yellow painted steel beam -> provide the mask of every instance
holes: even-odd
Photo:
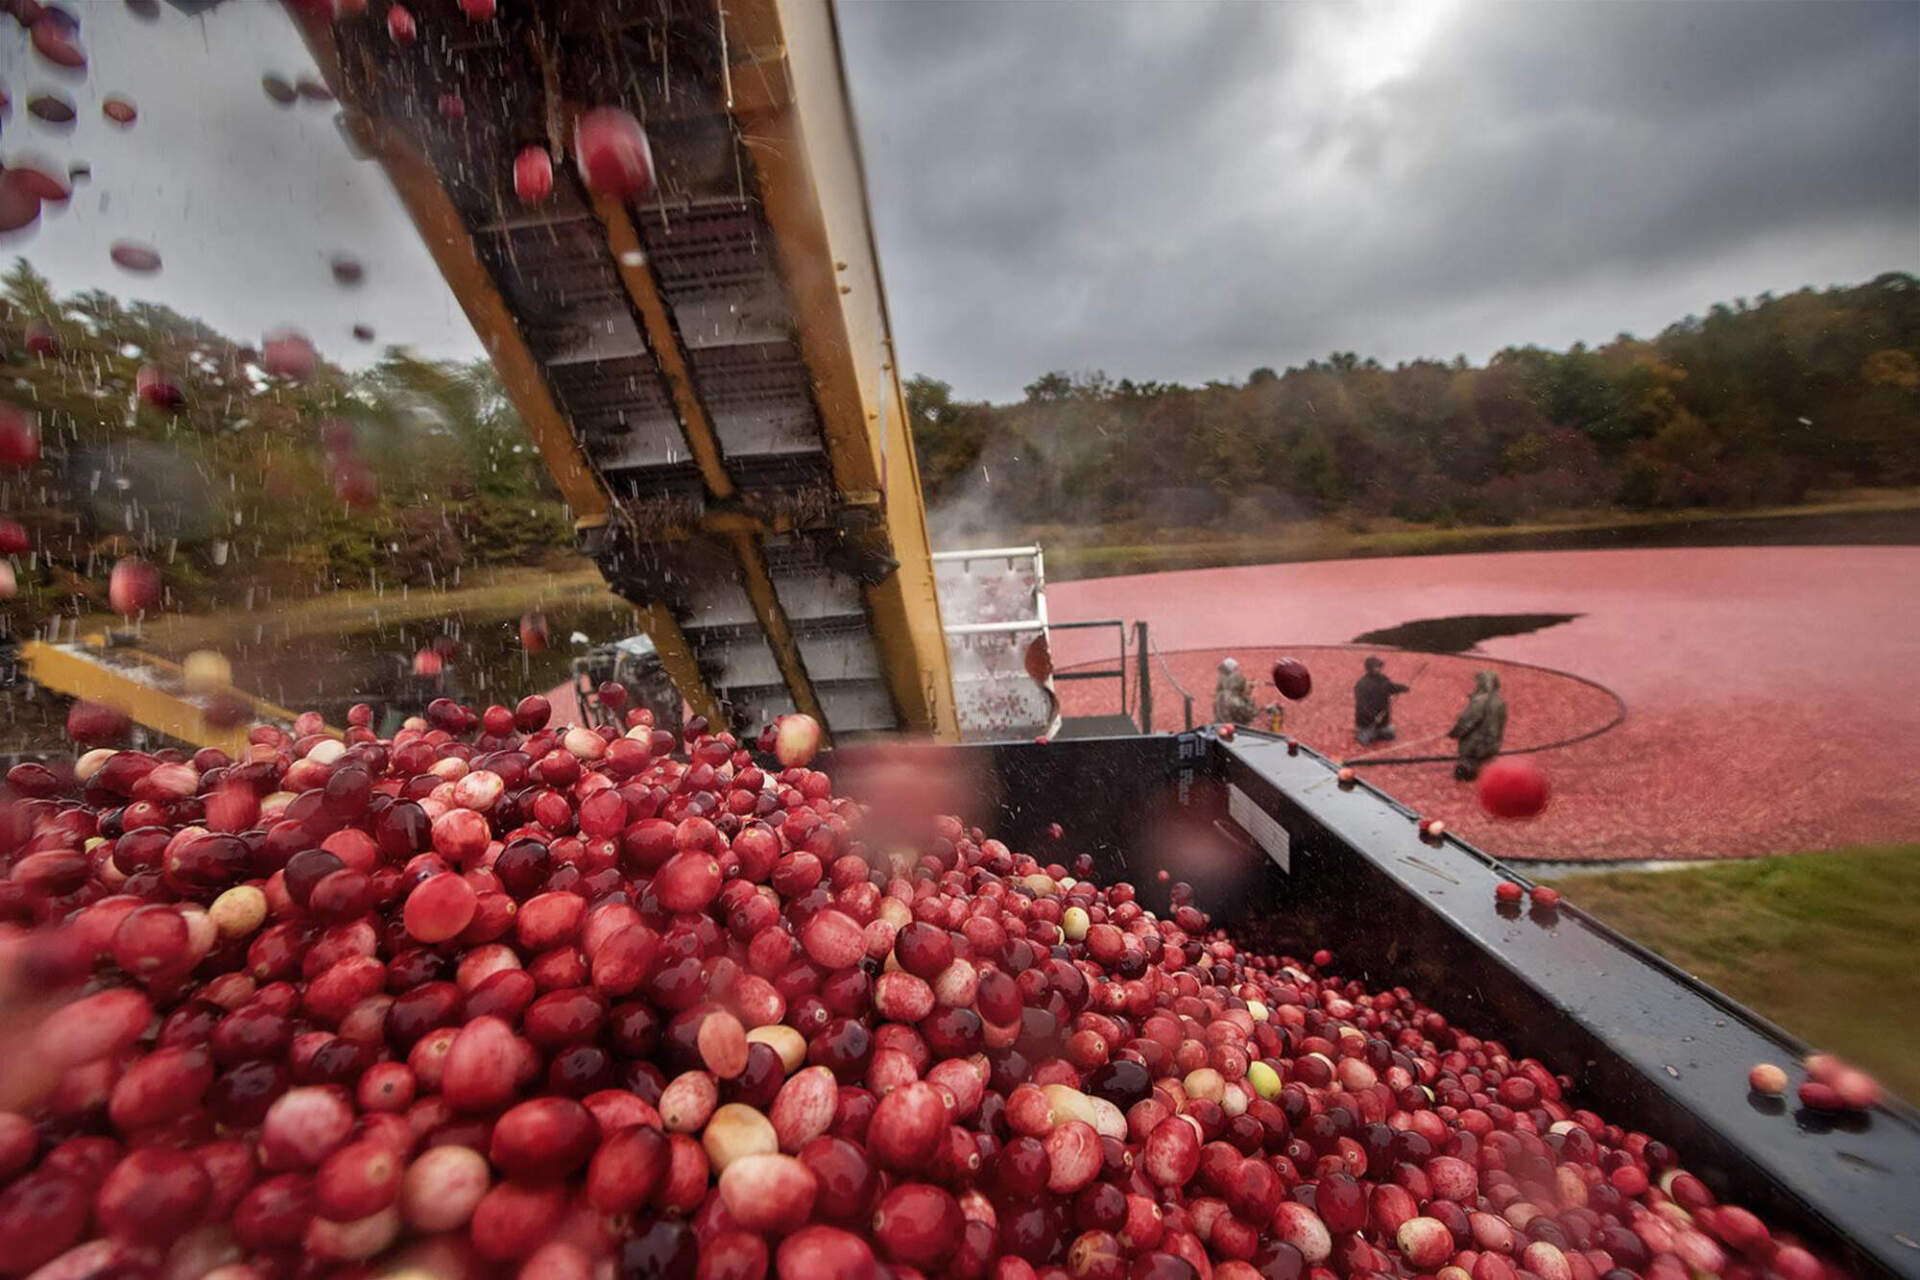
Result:
[[[786,108],[792,101],[792,89],[784,51],[776,49],[762,54],[749,46],[748,56],[730,63],[728,73],[729,106],[736,117],[757,115]]]
[[[824,735],[827,722],[805,666],[788,618],[779,601],[757,537],[744,530],[728,538],[736,559],[742,567],[744,587],[797,709],[821,723]]]
[[[641,320],[645,335],[669,388],[691,453],[710,496],[721,501],[732,498],[738,490],[725,467],[718,439],[706,409],[698,395],[685,352],[635,228],[622,202],[597,196],[593,207],[604,227],[619,276]]]
[[[779,245],[782,270],[795,307],[802,354],[812,381],[833,477],[844,501],[880,499],[880,531],[900,569],[866,592],[875,643],[894,700],[908,726],[949,738],[959,734],[950,665],[935,586],[921,490],[870,225],[864,181],[828,0],[731,0],[725,7],[729,52],[730,107],[754,165],[762,207]]]
[[[801,352],[813,381],[828,457],[837,487],[844,493],[879,490],[881,483],[877,442],[869,423],[841,304],[841,284],[793,106],[767,106],[742,99],[736,102],[736,119],[757,172],[763,209],[779,244],[782,269],[795,306]]]
[[[378,158],[425,244],[499,372],[505,392],[512,401],[575,518],[576,529],[595,528],[608,522],[612,506],[611,496],[582,449],[567,417],[554,399],[538,362],[528,349],[511,312],[475,248],[470,233],[426,157],[394,128],[350,109],[347,119],[356,143]],[[299,24],[329,87],[344,103],[346,88],[330,23],[319,18]]]
[[[673,614],[662,602],[634,602],[639,625],[652,641],[663,667],[694,713],[703,716],[716,725],[721,723],[719,701],[705,681],[691,647]]]
[[[200,706],[152,682],[139,679],[121,667],[94,658],[81,649],[38,641],[22,643],[18,656],[31,680],[57,693],[115,707],[135,722],[162,735],[200,747],[216,747],[237,760],[247,751],[249,724],[229,729],[207,724]],[[129,650],[115,650],[116,657],[170,681],[179,682],[185,677],[179,666],[150,654]],[[255,720],[286,723],[295,719],[295,712],[237,690],[226,691],[249,707]]]

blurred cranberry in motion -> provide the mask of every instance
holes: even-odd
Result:
[[[94,747],[113,745],[124,741],[131,729],[131,721],[123,711],[101,704],[82,700],[75,702],[69,710],[66,727],[68,735],[73,741],[83,746]]]
[[[115,563],[110,573],[108,595],[110,605],[116,613],[130,617],[154,610],[160,603],[162,595],[162,577],[157,567],[139,557],[126,557]]]
[[[0,466],[19,468],[33,464],[40,456],[40,435],[36,419],[25,411],[10,405],[0,405]]]
[[[1311,673],[1304,663],[1294,658],[1281,658],[1274,663],[1271,675],[1272,681],[1281,694],[1288,699],[1297,701],[1305,698],[1310,694],[1312,686]]]
[[[30,38],[35,52],[52,64],[66,68],[80,68],[86,65],[86,56],[77,42],[77,31],[70,17],[60,10],[49,8],[31,25]]]
[[[418,35],[416,22],[410,10],[400,4],[395,4],[388,10],[387,27],[390,38],[396,44],[404,47],[414,44]]]
[[[51,324],[43,319],[34,319],[26,327],[24,337],[26,348],[32,354],[50,358],[57,357],[61,350],[60,341]]]
[[[519,623],[519,639],[522,646],[528,653],[539,653],[545,651],[550,644],[550,630],[548,620],[542,611],[530,611],[522,616]]]
[[[1544,810],[1550,797],[1550,787],[1544,771],[1530,759],[1519,757],[1499,757],[1483,768],[1476,786],[1482,807],[1492,816],[1505,819],[1532,818]]]
[[[28,98],[27,107],[29,114],[43,123],[56,126],[71,125],[75,120],[78,114],[71,101],[61,94],[43,91]]]
[[[532,145],[524,148],[517,154],[514,164],[514,191],[522,202],[530,205],[543,203],[551,196],[553,187],[553,170],[551,156],[544,146]]]
[[[123,269],[140,274],[150,274],[159,270],[162,265],[161,257],[155,249],[145,243],[129,240],[119,240],[110,247],[110,259]]]
[[[646,134],[635,118],[623,109],[603,107],[584,112],[576,123],[574,149],[581,176],[590,193],[629,202],[643,201],[651,192],[654,184],[653,164]]]
[[[181,406],[185,399],[184,392],[174,380],[156,366],[146,363],[140,367],[136,375],[136,391],[141,400],[157,408],[172,410]]]
[[[18,231],[34,224],[40,216],[42,199],[21,176],[25,171],[15,168],[0,174],[0,233]]]
[[[329,480],[335,495],[350,507],[363,508],[375,504],[379,496],[378,480],[366,465],[356,457],[343,457],[330,460],[328,467]]]
[[[261,361],[263,369],[270,375],[296,382],[304,381],[312,376],[318,365],[318,356],[312,344],[305,335],[291,329],[283,329],[269,333],[263,343]]]

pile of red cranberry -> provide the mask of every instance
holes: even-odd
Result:
[[[71,765],[15,766],[0,822],[0,1017],[0,1275],[255,1278],[384,1274],[817,1280],[951,1276],[965,1280],[1286,1280],[1418,1275],[1453,1280],[1686,1280],[1695,1274],[1820,1280],[1824,1264],[1679,1168],[1671,1148],[1570,1105],[1567,1078],[1453,1026],[1403,989],[1371,992],[1300,960],[1240,952],[1175,884],[1167,915],[1144,910],[1130,884],[1092,884],[1086,857],[1043,863],[949,817],[928,817],[911,846],[879,828],[770,729],[786,768],[696,720],[677,735],[630,711],[626,728],[551,727],[544,699],[477,713],[444,700],[386,742],[357,708],[343,741],[306,715],[288,731],[256,727],[246,756],[93,750]]]

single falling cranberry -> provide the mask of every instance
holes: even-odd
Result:
[[[150,563],[137,557],[124,557],[115,563],[110,575],[108,593],[109,602],[114,611],[124,616],[133,617],[156,609],[161,603],[163,588],[160,570]]]
[[[522,203],[530,205],[544,204],[552,195],[554,181],[552,158],[545,146],[531,145],[522,149],[515,158],[513,176],[515,193]]]
[[[301,382],[313,376],[318,366],[318,355],[310,340],[296,330],[283,329],[267,334],[261,348],[261,366],[269,375],[293,382]]]
[[[389,8],[387,19],[387,28],[390,39],[397,45],[404,47],[413,45],[418,37],[417,24],[410,10],[403,5],[396,3]]]
[[[1528,757],[1502,756],[1482,768],[1476,786],[1477,793],[1483,807],[1490,815],[1505,819],[1523,819],[1535,817],[1545,809],[1550,796],[1550,787],[1544,771]]]
[[[59,93],[50,91],[36,94],[27,99],[28,113],[43,123],[58,126],[69,125],[75,120],[77,113],[70,99]]]
[[[132,240],[117,240],[110,247],[110,259],[123,269],[138,274],[152,274],[160,270],[162,263],[160,255],[152,246]]]
[[[644,202],[654,187],[654,169],[646,132],[631,114],[618,108],[602,107],[583,112],[575,124],[574,152],[583,182],[591,194],[631,203]]]

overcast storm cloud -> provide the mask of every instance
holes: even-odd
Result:
[[[1115,376],[1201,382],[1349,348],[1390,361],[1463,353],[1477,361],[1505,344],[1603,341],[1624,330],[1646,334],[1717,301],[1920,268],[1920,5],[1901,3],[1371,5],[878,3],[842,4],[839,17],[899,346],[907,369],[948,379],[963,396],[1007,399],[1043,370],[1103,368]]]
[[[987,3],[976,0],[853,0],[838,11],[899,347],[906,368],[948,379],[963,396],[1007,399],[1049,368],[1198,383],[1350,349],[1391,361],[1649,332],[1717,301],[1920,268],[1920,4],[1910,3],[1364,3]],[[95,177],[34,228],[0,239],[0,263],[23,253],[64,292],[93,286],[166,303],[243,339],[282,323],[300,324],[332,359],[365,363],[390,341],[432,356],[478,356],[480,347],[378,167],[349,157],[326,106],[272,107],[259,76],[309,73],[312,61],[277,3],[235,0],[145,24],[106,0],[80,7],[90,74],[60,81],[30,55],[16,23],[0,23],[0,82],[19,93],[52,78],[77,100],[79,122],[52,130],[14,107],[0,154],[86,158]],[[107,247],[121,235],[153,242],[167,263],[158,277],[132,278],[110,264]],[[105,92],[129,93],[142,113],[131,130],[100,120]],[[363,287],[337,288],[325,265],[339,251],[365,262]],[[363,319],[379,328],[380,344],[356,344],[348,330]]]

